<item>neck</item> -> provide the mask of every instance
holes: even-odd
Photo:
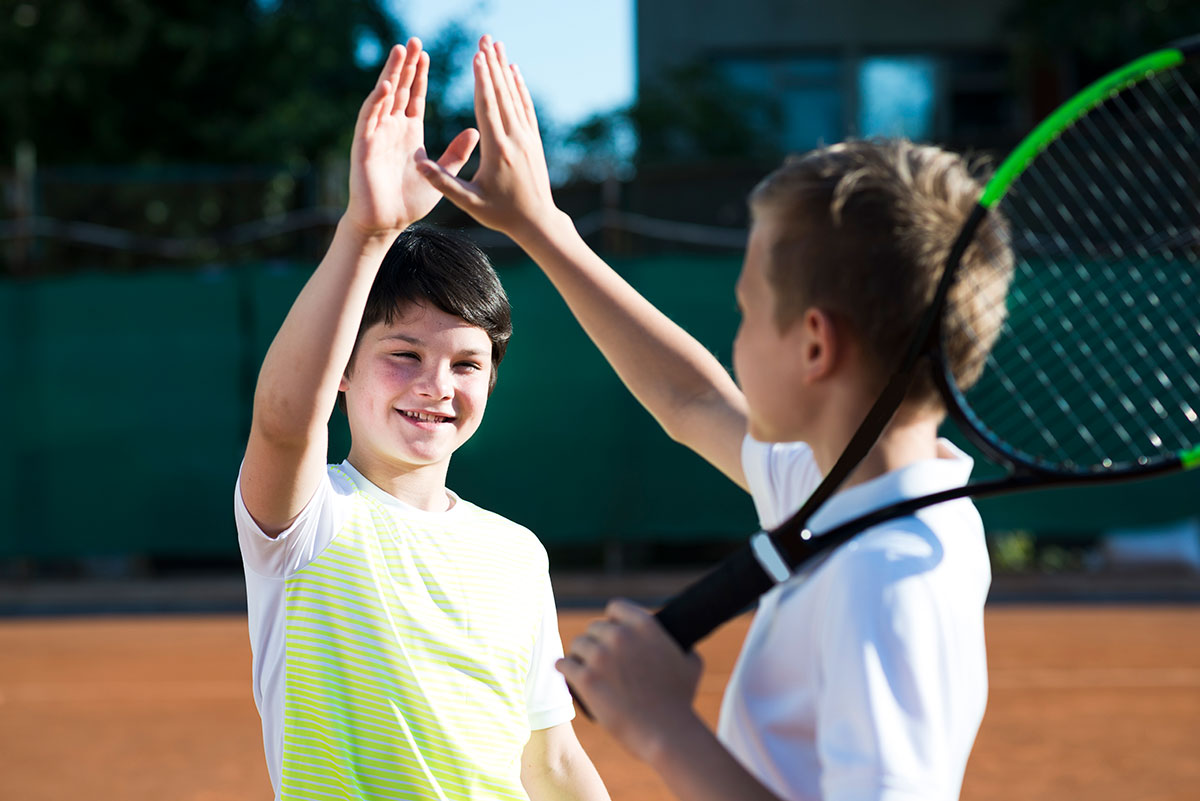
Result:
[[[347,461],[368,480],[384,491],[401,501],[424,511],[433,512],[448,511],[452,502],[446,487],[446,477],[448,469],[448,461],[427,465],[414,466],[394,463],[370,454],[357,451],[352,447]]]
[[[869,451],[843,482],[841,488],[848,488],[874,479],[915,462],[937,457],[937,436],[939,421],[935,416],[907,413],[902,407],[885,428]],[[858,417],[842,416],[842,425],[830,424],[824,428],[831,436],[821,437],[819,442],[811,442],[815,458],[823,475],[827,475],[851,439],[866,413],[865,409]]]

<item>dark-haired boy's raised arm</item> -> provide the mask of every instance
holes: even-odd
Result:
[[[698,453],[745,489],[747,485],[741,462],[741,447],[747,428],[745,398],[725,369],[706,348],[647,301],[588,247],[569,218],[555,207],[532,99],[518,70],[506,62],[503,47],[484,36],[474,60],[476,114],[481,136],[480,168],[469,183],[425,159],[418,168],[446,197],[486,226],[504,232],[526,251],[549,277],[582,326],[632,392],[671,437]]]
[[[326,255],[297,298],[270,347],[262,365],[255,394],[251,429],[241,473],[241,492],[248,511],[265,533],[274,537],[288,527],[312,497],[325,470],[328,434],[327,426],[354,343],[372,283],[384,257],[398,233],[428,213],[441,197],[415,170],[417,158],[424,158],[423,119],[429,61],[418,40],[412,38],[405,47],[393,47],[375,86],[360,108],[351,149],[349,202]],[[476,145],[477,133],[468,129],[452,142],[438,164],[452,173],[461,168]]]

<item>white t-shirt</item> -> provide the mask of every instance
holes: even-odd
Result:
[[[430,513],[405,504],[369,482],[348,463],[329,467],[325,480],[292,526],[275,538],[265,536],[246,510],[239,486],[235,494],[235,516],[246,575],[255,700],[262,719],[268,768],[277,799],[329,796],[346,799],[527,799],[520,781],[520,758],[531,731],[564,723],[575,716],[570,695],[554,664],[562,653],[545,549],[529,530],[454,496],[448,512]]]
[[[725,693],[718,735],[744,766],[783,799],[946,801],[958,798],[966,763],[983,715],[988,689],[982,612],[990,581],[990,569],[981,520],[971,501],[964,499],[940,504],[866,531],[819,563],[802,570],[763,596]],[[913,464],[833,495],[807,526],[816,534],[884,504],[966,484],[973,461],[945,440],[939,440],[939,458]],[[742,461],[762,527],[769,530],[785,520],[813,491],[822,478],[807,444],[767,444],[745,439]]]

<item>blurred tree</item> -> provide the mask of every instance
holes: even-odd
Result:
[[[426,116],[426,143],[430,154],[440,155],[445,146],[464,128],[476,126],[471,92],[461,98],[454,95],[466,72],[466,87],[471,85],[469,69],[478,38],[458,22],[452,21],[445,26],[434,40],[425,44],[431,59]]]
[[[778,137],[775,132],[782,119],[782,111],[777,101],[767,95],[739,86],[725,77],[715,66],[707,62],[696,62],[672,70],[663,82],[641,88],[637,99],[628,112],[638,139],[637,161],[641,164],[723,160],[775,160],[779,154]]]
[[[40,163],[136,164],[175,162],[304,164],[345,146],[357,108],[373,82],[379,59],[390,43],[401,40],[400,28],[381,0],[173,0],[170,4],[145,0],[16,0],[0,0],[0,151],[8,162],[18,141],[34,142]]]
[[[636,147],[636,135],[633,130],[630,109],[625,108],[592,115],[562,134],[558,152],[564,162],[565,174],[560,178],[577,179],[597,182],[612,178],[625,180],[631,177]]]
[[[573,154],[574,176],[590,178],[607,175],[625,176],[629,171],[630,151],[635,166],[655,166],[719,161],[774,162],[781,154],[777,131],[782,119],[782,110],[776,99],[733,83],[709,62],[697,62],[674,69],[662,82],[640,88],[639,95],[630,106],[588,118],[565,135],[566,146]]]
[[[1018,0],[1010,20],[1033,57],[1064,62],[1075,75],[1067,76],[1073,86],[1067,89],[1072,91],[1104,72],[1186,36],[1200,34],[1200,4],[1194,0]]]

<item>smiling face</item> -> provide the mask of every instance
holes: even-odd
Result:
[[[351,462],[394,476],[432,465],[444,472],[454,451],[473,435],[482,419],[489,391],[492,345],[487,332],[429,304],[409,304],[400,309],[391,322],[379,322],[364,330],[339,389],[345,393],[346,411],[352,435]]]

